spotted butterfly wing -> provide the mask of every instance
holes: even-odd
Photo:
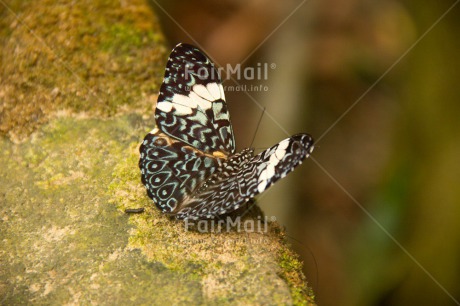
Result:
[[[198,48],[185,44],[179,44],[172,51],[167,64],[164,80],[160,90],[155,116],[158,127],[166,134],[204,152],[210,153],[220,151],[226,155],[233,154],[235,150],[235,143],[222,85],[218,72],[213,63]]]
[[[235,154],[235,142],[220,78],[214,65],[204,53],[197,48],[186,44],[179,44],[172,51],[168,61],[164,80],[160,90],[155,116],[157,126],[145,137],[140,149],[140,165],[142,181],[149,196],[160,210],[181,219],[209,219],[234,211],[247,201],[265,190],[300,164],[313,151],[313,139],[307,134],[298,134],[286,139],[255,156],[251,148]]]
[[[313,139],[308,134],[298,134],[286,139],[255,156],[253,154],[253,149],[246,149],[232,156],[222,164],[204,184],[189,196],[184,199],[180,208],[174,212],[180,219],[209,219],[219,215],[225,214],[237,209],[256,195],[264,191],[300,164],[313,150]]]
[[[140,157],[139,166],[141,170],[141,175],[142,181],[147,190],[147,194],[161,211],[171,214],[180,207],[185,197],[200,186],[203,181],[215,172],[221,161],[213,156],[202,152],[170,137],[156,128],[146,136],[140,148]]]

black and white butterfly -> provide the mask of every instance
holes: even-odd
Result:
[[[247,149],[235,154],[235,142],[222,86],[222,82],[214,65],[204,53],[196,47],[185,44],[178,44],[172,51],[167,63],[164,80],[161,86],[155,113],[156,127],[146,135],[140,148],[140,158],[139,165],[143,182],[149,196],[160,210],[179,219],[209,219],[232,212],[285,176],[301,163],[313,151],[313,138],[307,134],[298,134],[284,140],[255,156],[253,149]]]

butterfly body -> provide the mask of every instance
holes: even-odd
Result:
[[[143,182],[149,196],[160,210],[179,219],[211,219],[235,210],[252,198],[265,190],[300,164],[313,151],[313,139],[307,134],[297,134],[256,155],[253,149],[247,149],[235,154],[235,142],[220,78],[212,62],[198,48],[184,44],[179,44],[173,49],[167,64],[165,78],[161,87],[155,114],[157,126],[145,137],[140,149],[140,158],[139,165]],[[199,75],[200,70],[206,72],[206,75]]]

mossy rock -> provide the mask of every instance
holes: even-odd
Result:
[[[140,0],[129,1],[121,5],[121,1],[78,1],[66,4],[48,0],[38,2],[17,0],[7,2],[8,8],[0,5],[0,41],[2,48],[0,79],[2,86],[0,90],[0,132],[15,140],[21,140],[50,119],[64,113],[97,115],[101,117],[109,117],[124,111],[146,107],[141,96],[157,93],[163,74],[164,59],[167,55],[167,50],[156,20],[149,7]]]
[[[247,215],[243,220],[253,220],[263,225],[264,230],[251,232],[236,230],[202,233],[198,230],[187,231],[183,224],[160,213],[147,196],[140,180],[138,147],[143,137],[153,126],[152,109],[165,64],[165,47],[153,15],[142,1],[131,1],[122,8],[119,2],[78,1],[72,8],[43,3],[9,1],[14,14],[4,8],[2,24],[8,27],[0,31],[4,54],[13,54],[18,46],[16,58],[3,57],[2,115],[0,146],[0,293],[0,304],[10,305],[25,304],[149,304],[312,304],[312,293],[306,284],[297,256],[286,246],[282,230],[274,222]],[[123,210],[134,207],[147,207],[143,214],[127,216]],[[51,19],[41,19],[42,13]],[[62,37],[71,34],[69,41]]]

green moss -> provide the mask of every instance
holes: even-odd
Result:
[[[69,114],[82,113],[86,116],[95,117],[110,117],[129,110],[143,110],[146,106],[141,102],[158,91],[165,61],[164,41],[155,17],[148,6],[141,0],[130,1],[130,6],[124,6],[118,1],[79,1],[70,7],[47,0],[22,4],[14,0],[9,5],[16,8],[15,13],[21,16],[21,20],[27,20],[27,27],[22,26],[15,16],[8,11],[4,11],[0,25],[9,30],[0,32],[8,37],[0,37],[3,53],[0,75],[3,84],[2,99],[5,107],[0,114],[0,133],[16,140],[21,140],[58,113],[65,112]]]
[[[280,276],[285,279],[289,286],[294,305],[314,305],[314,295],[312,290],[307,285],[306,279],[302,272],[302,268],[303,264],[299,259],[297,254],[296,254],[287,248],[280,249],[278,261],[281,269]]]
[[[145,32],[133,27],[132,25],[118,23],[118,24],[107,25],[107,39],[101,41],[101,49],[105,51],[109,51],[117,53],[126,53],[130,48],[135,47],[140,47],[144,45],[148,42],[152,41],[153,33],[152,31],[147,31]]]

